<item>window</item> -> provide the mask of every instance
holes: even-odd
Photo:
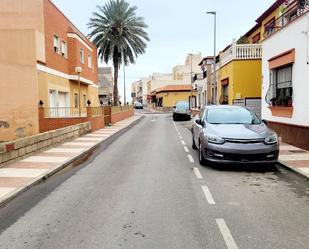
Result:
[[[272,69],[270,72],[270,78],[271,82],[270,87],[270,92],[271,96],[270,100],[273,106],[284,106],[288,107],[292,106],[292,95],[293,91],[292,84],[292,65],[289,65],[284,67]]]
[[[92,68],[92,58],[91,54],[88,54],[88,67],[91,68]]]
[[[61,44],[61,55],[66,58],[67,58],[67,45],[65,41],[62,41]]]
[[[87,98],[86,94],[83,94],[83,106],[86,107],[87,103]]]
[[[78,98],[78,94],[76,92],[74,95],[74,107],[77,108],[78,108],[78,102],[79,102]]]
[[[267,37],[274,33],[275,31],[275,17],[274,17],[264,25],[266,37]]]
[[[54,52],[59,53],[60,53],[60,41],[58,36],[56,35],[55,34],[53,39],[54,47]]]
[[[84,63],[84,49],[82,48],[80,48],[80,62],[83,63]]]
[[[256,34],[256,35],[252,37],[252,42],[253,44],[258,43],[259,43],[260,39],[260,33]]]

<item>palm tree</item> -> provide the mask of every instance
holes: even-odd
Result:
[[[111,59],[114,67],[114,88],[113,92],[114,96],[114,105],[118,105],[119,101],[118,94],[118,72],[121,64],[127,65],[130,63],[135,63],[135,60],[139,54],[144,54],[146,47],[146,41],[149,41],[148,34],[143,30],[148,27],[145,23],[143,18],[136,15],[137,6],[130,6],[129,3],[124,0],[111,0],[103,6],[97,6],[98,11],[93,13],[93,16],[87,26],[92,30],[88,37],[93,39],[94,44],[98,47],[98,57],[107,64]]]

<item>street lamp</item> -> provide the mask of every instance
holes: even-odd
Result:
[[[190,76],[191,92],[190,101],[189,106],[192,111],[192,107],[193,103],[192,105],[193,93],[193,89],[192,74],[192,70],[193,72],[192,67],[192,58],[193,54],[191,53],[189,54],[191,63],[190,64]]]
[[[217,103],[217,90],[216,73],[216,11],[208,11],[210,12],[206,12],[206,14],[210,14],[214,16],[214,56],[213,60],[214,74],[213,78],[214,80],[214,101],[216,105]]]
[[[82,67],[77,66],[76,68],[75,66],[75,72],[77,73],[78,77],[78,103],[79,113],[79,117],[81,117],[81,107],[80,92],[81,92],[80,85],[80,75],[82,71]]]

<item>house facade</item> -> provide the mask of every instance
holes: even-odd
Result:
[[[64,15],[50,0],[13,0],[0,2],[0,43],[3,49],[0,56],[0,86],[1,90],[0,107],[0,130],[0,141],[6,141],[39,133],[38,108],[39,101],[46,108],[64,108],[65,112],[80,106],[86,106],[88,99],[94,107],[99,105],[98,92],[97,49]],[[79,74],[75,71],[77,66]],[[80,86],[77,82],[80,78]]]
[[[304,1],[290,1],[278,17],[273,20],[274,24],[272,29],[270,29],[264,33],[264,38],[262,42],[263,48],[262,75],[263,73],[262,102],[262,117],[267,120],[269,124],[279,135],[283,141],[308,150],[309,148],[309,101],[308,97],[309,87],[308,83],[309,77],[309,0]]]
[[[98,70],[98,80],[99,90],[98,88],[99,93],[99,97],[100,101],[102,101],[104,105],[108,105],[107,104],[112,102],[113,96],[113,72],[112,67],[99,67]]]

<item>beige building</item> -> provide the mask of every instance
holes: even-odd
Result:
[[[80,106],[85,106],[88,100],[95,106],[99,105],[98,94],[97,61],[97,49],[63,14],[50,0],[11,0],[7,1],[0,1],[0,43],[1,47],[0,62],[0,141],[7,141],[39,133],[38,103],[43,103],[44,108],[76,108]],[[78,85],[78,76],[75,70],[77,66],[80,70],[80,89]]]
[[[113,72],[112,67],[100,67],[98,68],[98,72],[99,90],[98,88],[99,93],[99,97],[100,101],[102,101],[104,105],[109,104],[107,103],[112,102],[113,96]]]

